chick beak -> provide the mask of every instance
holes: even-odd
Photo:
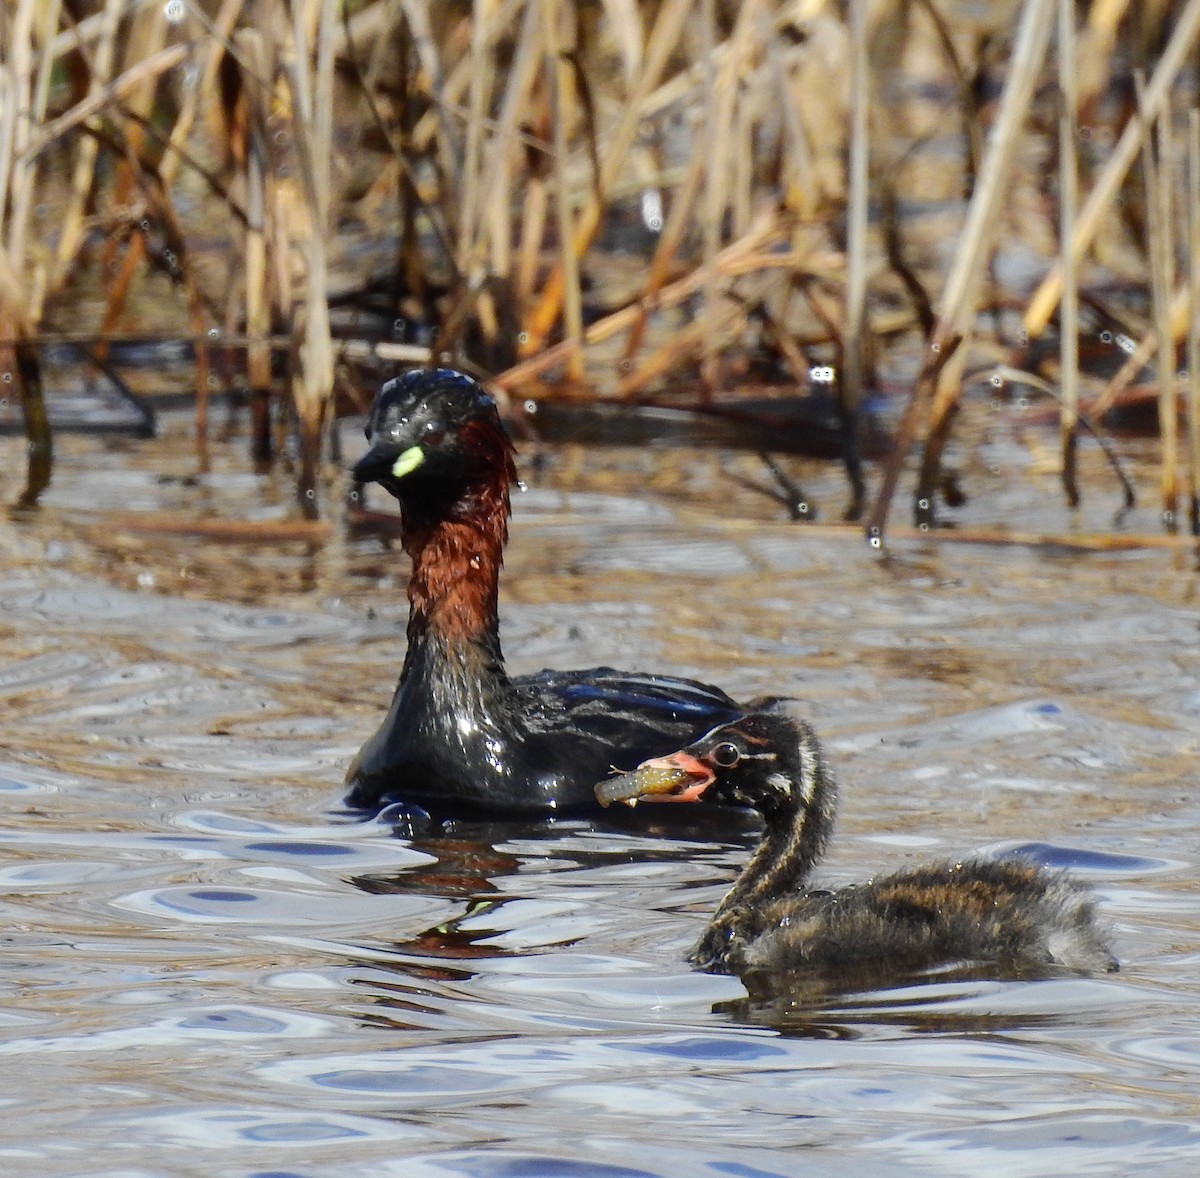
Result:
[[[688,752],[679,752],[645,761],[635,770],[599,783],[595,788],[596,797],[603,807],[619,800],[632,808],[642,799],[654,802],[693,802],[698,800],[704,792],[715,780],[715,775],[709,767]]]

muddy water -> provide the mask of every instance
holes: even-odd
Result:
[[[1193,1173],[1200,1151],[1200,925],[1195,897],[1200,843],[1200,613],[1193,556],[1161,551],[1106,555],[910,542],[882,560],[854,538],[781,523],[747,457],[557,450],[517,502],[504,594],[505,646],[515,670],[611,662],[702,675],[743,696],[778,691],[802,695],[838,769],[846,800],[823,878],[834,885],[925,857],[1023,845],[1044,862],[1068,865],[1097,888],[1123,970],[1104,979],[947,983],[754,1006],[736,980],[692,973],[682,959],[752,842],[751,829],[616,830],[572,821],[535,828],[464,825],[436,838],[398,838],[388,821],[354,823],[336,810],[340,772],[385,705],[403,646],[403,559],[387,540],[335,528],[324,542],[251,544],[138,530],[128,513],[173,512],[263,520],[289,511],[287,478],[248,475],[241,448],[214,447],[210,472],[198,471],[181,418],[155,443],[66,439],[45,507],[0,529],[0,940],[1,1172],[26,1175],[724,1175]],[[831,512],[842,494],[835,473],[807,473]],[[1060,509],[1010,490],[1035,524]],[[3,469],[18,471],[19,443],[7,441]]]

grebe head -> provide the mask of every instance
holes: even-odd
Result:
[[[402,502],[414,496],[458,497],[464,490],[478,484],[512,479],[511,445],[501,423],[495,400],[471,377],[450,369],[413,370],[385,383],[373,401],[365,431],[371,447],[352,469],[358,482],[377,482]]]
[[[834,792],[817,741],[809,726],[783,701],[771,701],[764,709],[716,727],[682,751],[646,761],[637,770],[598,784],[596,794],[603,805],[619,800],[631,805],[639,801],[694,801],[707,793],[723,802],[755,808],[769,820],[829,806]]]

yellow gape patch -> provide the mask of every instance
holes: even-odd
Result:
[[[424,462],[424,454],[420,446],[413,446],[400,454],[393,465],[391,474],[397,478],[402,478],[419,467]]]

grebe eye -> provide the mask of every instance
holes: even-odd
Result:
[[[423,441],[427,444],[436,446],[440,444],[444,438],[445,432],[436,422],[428,422],[424,428],[424,432]]]
[[[726,742],[718,745],[712,750],[710,757],[715,764],[722,768],[733,768],[740,759],[740,750],[732,743]]]

